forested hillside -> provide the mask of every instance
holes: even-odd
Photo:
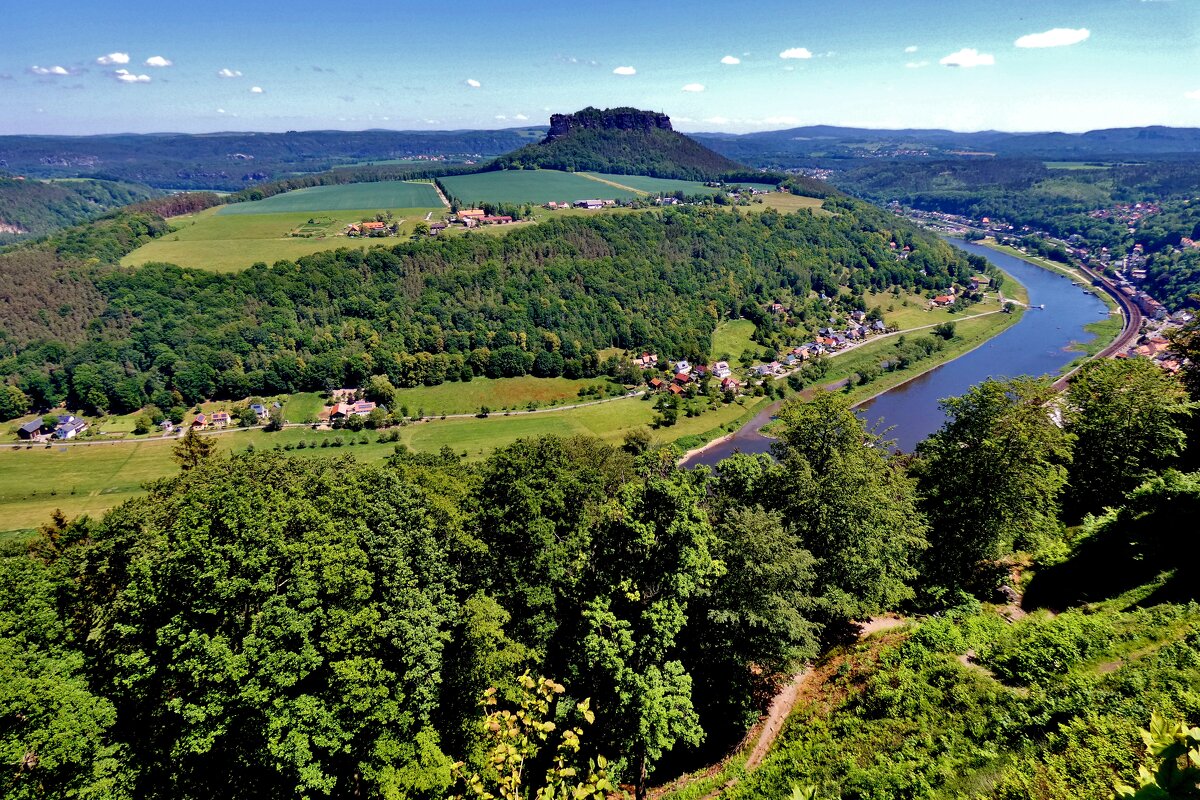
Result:
[[[499,236],[470,235],[357,251],[332,251],[228,275],[157,264],[129,270],[107,267],[145,237],[162,234],[165,223],[147,215],[116,219],[59,235],[43,246],[0,257],[0,271],[14,287],[12,295],[45,290],[45,281],[30,282],[31,269],[82,288],[29,303],[14,299],[5,316],[9,355],[0,361],[0,371],[39,408],[66,401],[74,407],[120,411],[137,409],[150,399],[169,408],[202,400],[358,385],[374,374],[386,374],[396,386],[430,385],[482,375],[593,376],[599,368],[599,349],[648,347],[674,358],[706,359],[718,320],[753,314],[785,290],[809,303],[798,315],[822,323],[827,314],[816,295],[834,296],[847,289],[860,306],[864,291],[890,288],[939,289],[965,280],[981,266],[930,235],[858,201],[828,200],[824,206],[832,215],[761,213],[742,215],[718,209],[686,208],[628,215],[561,218]],[[74,292],[96,299],[80,310],[65,295]],[[896,258],[892,241],[912,246],[908,259]],[[90,255],[102,263],[96,267],[79,264]],[[47,264],[47,248],[59,262]]]
[[[106,213],[114,209],[146,199],[157,193],[145,186],[104,180],[84,180],[47,182],[12,178],[0,174],[0,246],[26,238],[38,237]]]

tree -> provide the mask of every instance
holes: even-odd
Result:
[[[181,469],[185,471],[195,469],[213,456],[217,443],[212,439],[199,436],[194,427],[189,427],[182,439],[172,447],[173,458],[181,465]]]
[[[131,762],[137,766],[135,797],[244,798],[312,796],[443,797],[451,782],[450,761],[441,751],[432,720],[439,692],[443,635],[453,605],[447,553],[426,497],[392,471],[358,467],[346,461],[287,459],[272,453],[203,461],[185,474],[153,484],[147,494],[91,525],[79,548],[69,553],[63,565],[78,592],[71,614],[88,632],[94,675],[117,707]]]
[[[1016,546],[1033,546],[1060,527],[1057,516],[1071,451],[1071,436],[1056,425],[1047,406],[1056,396],[1048,381],[1020,378],[1009,381],[986,380],[960,397],[943,400],[941,406],[948,417],[941,428],[918,446],[918,458],[912,470],[918,481],[924,508],[932,528],[923,577],[927,586],[948,589],[969,585],[981,563],[999,558]]]
[[[23,553],[0,558],[0,720],[0,761],[5,765],[0,774],[0,795],[17,800],[63,797],[102,797],[114,800],[131,797],[127,777],[134,772],[112,733],[117,714],[112,702],[90,689],[84,659],[68,621],[60,616],[59,603],[62,587],[57,585],[53,572],[43,563]]]
[[[709,591],[692,605],[685,637],[696,688],[694,694],[706,725],[723,725],[734,735],[757,719],[764,684],[781,675],[789,675],[817,653],[820,627],[810,618],[819,601],[812,595],[816,580],[816,563],[795,532],[789,530],[781,513],[760,507],[736,505],[713,515],[716,519],[714,555],[725,567]]]
[[[28,413],[30,406],[30,400],[20,388],[10,385],[0,385],[0,422],[16,418]]]
[[[283,429],[285,422],[283,408],[280,406],[273,406],[268,413],[268,421],[263,430],[269,432],[275,432]]]
[[[1180,382],[1147,358],[1097,359],[1086,364],[1073,379],[1068,390],[1065,414],[1066,430],[1075,437],[1073,461],[1069,473],[1068,499],[1076,514],[1097,510],[1106,505],[1119,505],[1123,496],[1152,474],[1160,471],[1180,455],[1186,443],[1186,434],[1181,424],[1194,408]]]
[[[393,403],[395,395],[395,388],[392,383],[386,375],[374,375],[370,379],[364,393],[366,399],[380,405],[391,406]]]
[[[679,743],[698,745],[705,736],[692,702],[692,680],[680,658],[676,643],[686,623],[689,603],[704,593],[723,568],[715,558],[713,531],[701,506],[707,479],[705,472],[684,472],[674,467],[674,457],[668,452],[656,460],[641,461],[641,477],[623,485],[609,502],[603,504],[593,525],[592,568],[587,581],[590,589],[583,613],[585,627],[582,644],[583,684],[604,711],[605,738],[630,758],[638,799],[645,797],[648,776],[654,764]]]
[[[867,618],[911,598],[918,556],[925,547],[926,523],[918,508],[915,485],[892,460],[881,437],[868,431],[843,395],[818,390],[811,401],[792,400],[779,410],[779,441],[774,448],[780,464],[770,472],[771,489],[759,493],[780,512],[802,544],[817,560],[817,578],[813,589],[821,622],[838,623]]]

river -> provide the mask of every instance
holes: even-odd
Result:
[[[1028,291],[1031,305],[1020,321],[981,346],[859,406],[862,417],[904,451],[912,451],[916,444],[940,427],[945,418],[939,406],[939,399],[959,395],[988,378],[1007,378],[1022,375],[1053,375],[1080,355],[1071,345],[1095,338],[1083,326],[1106,318],[1109,308],[1100,299],[1062,275],[1035,266],[1013,256],[970,243],[949,240],[960,249],[983,256],[1019,281]],[[686,460],[683,466],[713,465],[735,452],[756,453],[768,452],[772,440],[758,433],[778,406],[773,403],[728,439]]]

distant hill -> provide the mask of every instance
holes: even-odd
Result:
[[[125,180],[162,188],[236,191],[267,181],[367,162],[396,161],[434,156],[453,163],[480,162],[542,138],[545,127],[467,131],[292,131],[284,133],[236,132],[205,134],[130,134],[83,136],[0,136],[0,170],[33,177],[99,177]],[[410,167],[420,171],[446,162],[419,159]]]
[[[673,130],[668,115],[631,108],[598,109],[590,107],[573,114],[552,116],[549,132],[541,142],[528,145],[494,160],[489,166],[495,169],[534,167],[572,171],[590,171],[693,180],[711,180],[734,174],[746,174],[748,168]]]
[[[1077,134],[1056,132],[1016,133],[989,131],[963,133],[939,129],[868,129],[818,125],[738,135],[721,133],[695,133],[693,138],[727,156],[755,166],[789,166],[805,160],[878,157],[987,155],[1001,157],[1026,157],[1053,160],[1084,160],[1088,159],[1131,160],[1141,158],[1188,158],[1200,155],[1200,129],[1155,126],[1091,131]]]
[[[0,175],[0,245],[32,237],[40,236],[83,222],[119,207],[147,199],[161,194],[143,185],[100,180],[42,181]]]

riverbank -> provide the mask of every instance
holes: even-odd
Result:
[[[863,404],[888,391],[918,378],[978,348],[1020,321],[1025,309],[1017,307],[1011,314],[995,311],[977,315],[969,315],[955,321],[956,333],[943,350],[905,369],[885,373],[869,384],[852,389],[849,393],[855,406]],[[896,339],[910,334],[928,332],[935,325],[917,327],[885,334],[852,349],[833,354],[829,358],[830,369],[819,388],[832,391],[844,390],[849,378],[865,366],[876,364],[885,356],[888,348],[896,344]],[[714,429],[715,439],[687,450],[679,460],[679,464],[691,466],[694,460],[703,458],[706,453],[722,448],[747,430],[759,432],[770,423],[770,418],[782,401],[777,401],[756,412],[737,430]]]

